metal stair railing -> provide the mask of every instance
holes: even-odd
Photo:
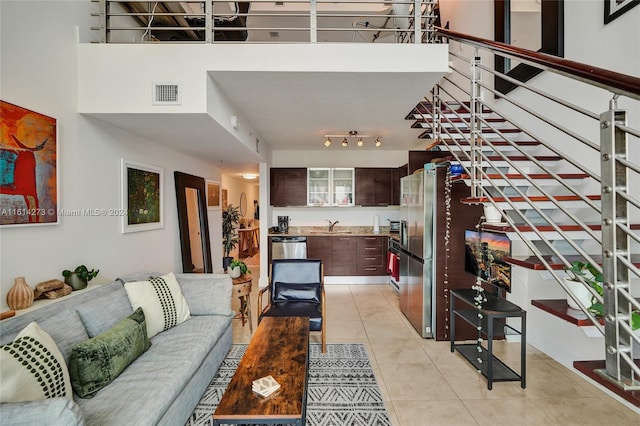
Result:
[[[638,115],[628,113],[640,111],[640,79],[492,41],[437,28],[436,35],[445,37],[450,45],[451,72],[425,98],[428,112],[423,115],[423,122],[429,123],[432,138],[451,153],[465,168],[472,194],[471,202],[490,204],[498,208],[510,228],[569,296],[577,302],[577,298],[564,283],[564,274],[556,272],[550,259],[552,255],[567,269],[576,257],[593,264],[603,275],[603,296],[583,281],[584,285],[604,307],[604,326],[586,306],[578,305],[605,338],[606,368],[599,374],[626,390],[640,390],[640,370],[633,359],[639,357],[640,339],[632,329],[632,311],[640,311],[640,304],[632,295],[639,290],[640,271],[634,257],[640,253],[640,235],[631,224],[640,222],[640,136]],[[546,91],[544,81],[524,83],[483,64],[493,63],[492,54],[517,60],[556,74],[553,84],[579,85],[598,99],[610,99],[600,114]],[[562,170],[547,165],[535,157],[542,151],[562,157]],[[517,89],[507,94],[495,91],[493,78],[501,78],[517,85]],[[534,173],[509,158],[514,153],[537,169]],[[582,232],[580,241],[563,229],[573,224]],[[560,236],[560,242],[547,238],[542,226]],[[582,187],[571,183],[566,177],[584,176]],[[504,118],[504,124],[493,123],[488,116]],[[462,55],[463,47],[471,46],[470,58]],[[597,244],[598,250],[585,247],[585,234],[587,245]],[[589,224],[590,218],[599,222],[599,228]],[[553,184],[543,185],[540,177]],[[515,136],[509,129],[520,130]]]
[[[374,42],[384,36],[394,36],[394,43],[435,43],[436,0],[395,0],[391,2],[376,0],[285,0],[278,2],[267,0],[253,0],[245,2],[229,2],[225,0],[169,0],[145,2],[124,0],[91,0],[98,9],[91,15],[98,22],[90,28],[97,36],[97,43],[221,43],[226,42],[273,43],[366,42]],[[346,33],[351,37],[341,37]]]

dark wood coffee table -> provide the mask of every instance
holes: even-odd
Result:
[[[305,425],[309,361],[309,319],[298,317],[264,317],[260,323],[234,375],[213,415],[213,424],[271,424],[294,423],[301,426]],[[272,376],[282,386],[279,390],[265,398],[252,391],[252,381],[268,375]]]

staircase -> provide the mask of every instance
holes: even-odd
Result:
[[[457,179],[470,187],[472,196],[462,203],[494,205],[502,216],[501,223],[480,222],[481,231],[505,233],[525,249],[507,260],[515,266],[513,280],[525,269],[541,272],[536,281],[551,281],[565,292],[564,298],[533,298],[522,302],[577,326],[588,326],[604,337],[603,360],[574,361],[574,366],[640,408],[640,339],[631,327],[630,312],[640,311],[640,195],[640,133],[634,112],[640,110],[640,79],[628,76],[600,78],[596,68],[592,79],[584,79],[582,69],[591,67],[537,53],[440,29],[437,33],[452,42],[473,46],[469,58],[450,51],[451,71],[406,117],[412,128],[423,129],[419,137],[426,140],[428,149],[449,151],[465,172]],[[562,79],[581,80],[585,93],[592,94],[595,106],[579,104],[563,93],[562,84],[542,74],[532,82],[520,82],[481,63],[481,50],[510,57],[555,73],[558,62],[563,62]],[[568,307],[566,299],[580,300],[565,284],[565,270],[576,260],[595,264],[605,279],[602,296],[583,281],[597,302],[604,303],[604,316],[597,315],[585,306],[579,311]],[[494,90],[494,78],[502,78],[518,86],[507,95]],[[574,67],[579,78],[566,72]]]

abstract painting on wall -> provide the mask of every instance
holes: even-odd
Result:
[[[154,166],[122,159],[122,209],[127,212],[123,217],[122,232],[125,233],[163,228],[163,169]]]
[[[58,224],[58,165],[57,124],[55,119],[0,100],[0,126],[1,130],[0,145],[0,226],[9,226]]]

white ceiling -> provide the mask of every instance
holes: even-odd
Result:
[[[211,72],[212,76],[235,106],[240,110],[274,150],[313,150],[324,149],[324,134],[344,134],[354,129],[361,134],[379,135],[383,143],[382,149],[407,149],[415,143],[419,130],[410,128],[411,123],[403,118],[420,101],[442,74],[436,73],[272,72]],[[372,149],[370,145],[358,149]],[[330,149],[336,149],[335,143]],[[351,145],[348,149],[357,149]]]

